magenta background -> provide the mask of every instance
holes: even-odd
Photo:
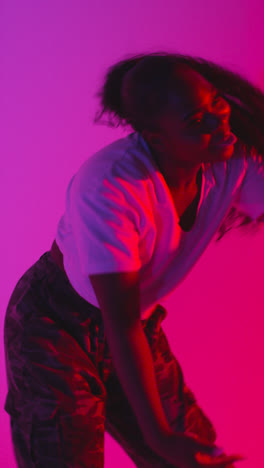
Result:
[[[58,220],[64,210],[65,190],[72,175],[89,156],[105,145],[128,134],[130,130],[115,129],[94,125],[92,121],[99,103],[94,96],[102,82],[103,76],[108,67],[128,54],[165,50],[202,56],[219,62],[240,72],[264,90],[263,6],[261,0],[224,0],[220,2],[187,0],[183,2],[172,1],[134,0],[130,3],[118,0],[92,2],[75,0],[18,1],[5,0],[0,7],[1,104],[0,108],[1,154],[0,188],[1,204],[1,332],[7,303],[15,285],[24,272],[49,248],[55,236]],[[199,402],[214,423],[218,433],[217,443],[228,452],[242,452],[249,459],[236,465],[242,468],[264,468],[263,444],[264,424],[263,379],[263,236],[241,237],[237,233],[228,235],[220,243],[210,245],[185,281],[163,302],[169,313],[163,326],[173,350],[183,368],[187,384],[192,388]],[[9,468],[15,468],[8,416],[3,409],[6,390],[3,338],[0,347],[1,358],[0,415],[1,438],[0,449],[0,465]],[[133,468],[134,464],[112,438],[106,432],[105,441],[105,468]]]

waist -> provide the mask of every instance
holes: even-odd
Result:
[[[66,274],[63,263],[63,255],[58,246],[56,242],[56,240],[55,239],[50,250],[51,255],[54,261],[61,270]]]
[[[57,265],[65,274],[67,277],[67,275],[64,268],[63,261],[63,255],[58,246],[56,242],[56,240],[54,240],[54,241],[50,250],[50,251],[52,258]],[[156,314],[158,314],[158,320],[160,320],[161,321],[167,316],[167,312],[162,305],[158,304],[155,304],[149,315],[147,319],[141,319],[143,323],[148,322],[150,319],[155,321]],[[90,302],[89,304],[90,306],[96,308],[94,309],[98,310],[98,308],[92,304]],[[162,316],[161,320],[159,318],[160,314]]]

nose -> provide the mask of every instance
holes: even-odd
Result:
[[[219,119],[225,122],[228,122],[230,118],[231,112],[231,107],[227,101],[223,98],[222,98],[217,109],[217,116],[219,116]]]
[[[230,126],[229,124],[231,112],[231,108],[229,104],[225,101],[224,100],[225,106],[223,103],[222,107],[213,113],[209,114],[209,121],[211,122],[211,126],[213,133],[217,133],[221,131],[224,131],[224,133],[228,133],[230,130]]]
[[[229,122],[229,117],[228,117],[224,119],[223,118],[219,118],[217,121],[217,123],[214,127],[212,134],[216,134],[221,133],[226,134],[230,132],[231,130]]]

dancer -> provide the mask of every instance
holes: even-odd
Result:
[[[106,111],[114,116],[109,125],[130,125],[133,132],[105,147],[89,157],[72,177],[67,188],[65,210],[58,223],[56,237],[50,250],[44,253],[20,278],[12,294],[6,311],[4,333],[8,392],[4,408],[10,415],[13,446],[19,468],[102,468],[104,464],[104,436],[106,430],[120,444],[138,468],[163,468],[234,467],[234,463],[244,459],[241,455],[228,455],[216,445],[216,429],[186,383],[181,365],[173,354],[161,325],[168,312],[159,302],[175,289],[191,270],[213,238],[220,233],[230,211],[236,207],[250,223],[261,220],[264,212],[264,168],[262,156],[264,149],[264,94],[238,74],[205,59],[161,52],[129,57],[115,64],[107,72],[103,86],[99,93],[103,110],[94,118],[97,124]]]

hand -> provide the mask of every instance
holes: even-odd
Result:
[[[229,465],[236,461],[240,461],[246,458],[239,455],[232,455],[228,456],[223,453],[223,451],[216,446],[208,443],[201,442],[197,436],[178,432],[176,433],[170,434],[160,439],[159,443],[156,447],[156,452],[168,463],[178,468],[211,468],[215,467],[222,468],[231,468]]]
[[[195,456],[196,459],[199,467],[204,467],[235,468],[233,462],[237,461],[241,461],[246,459],[247,458],[239,454],[234,455],[230,455],[228,456],[223,453],[223,454],[216,456],[206,455],[200,452],[197,452]]]

